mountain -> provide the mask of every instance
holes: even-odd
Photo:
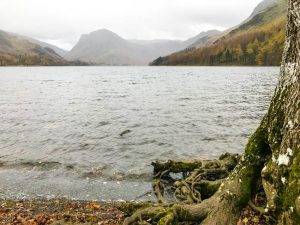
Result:
[[[280,65],[285,34],[286,13],[287,13],[286,5],[286,0],[263,0],[254,10],[248,19],[244,21],[240,24],[221,33],[210,37],[209,40],[205,40],[205,45],[194,44],[193,48],[186,49],[183,51],[177,52],[165,57],[160,57],[153,61],[150,65],[263,65],[268,66]]]
[[[44,48],[50,48],[56,52],[56,53],[62,57],[64,57],[67,53],[68,51],[65,50],[54,45],[44,42],[28,37],[24,36],[20,36],[20,37],[25,39],[34,44],[36,44]]]
[[[199,33],[199,34],[194,37],[193,37],[189,39],[184,42],[185,44],[188,48],[192,47],[198,43],[199,45],[200,40],[207,39],[216,35],[220,34],[221,32],[217,30],[210,30],[208,31]]]
[[[95,31],[89,34],[82,35],[78,43],[74,46],[72,50],[65,55],[65,58],[69,60],[79,60],[93,64],[102,65],[146,65],[159,56],[163,55],[167,55],[180,50],[184,49],[190,45],[196,40],[202,37],[213,35],[219,32],[215,30],[201,33],[195,37],[185,41],[171,40],[127,40],[112,32],[102,28],[101,30]]]
[[[80,61],[67,61],[55,51],[62,52],[59,48],[49,44],[16,34],[11,33],[0,30],[0,66],[26,65],[27,66],[35,65],[44,66],[66,66],[75,65],[73,66],[82,65],[89,65]]]
[[[257,15],[258,14],[273,6],[275,6],[277,4],[277,0],[265,0],[263,1],[257,5],[250,17],[250,19]]]
[[[139,45],[130,42],[126,40],[114,33],[105,29],[95,31],[89,34],[82,35],[79,41],[73,48],[65,57],[70,60],[74,60],[76,59],[95,64],[121,65],[125,65],[142,64],[144,59],[142,49]],[[149,54],[148,52],[144,55]]]
[[[34,44],[23,38],[19,36],[0,30],[0,66],[7,65],[65,65],[69,63],[56,53],[53,49],[47,47],[43,48],[41,45]]]

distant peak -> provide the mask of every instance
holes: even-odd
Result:
[[[80,41],[84,41],[99,40],[97,41],[106,40],[122,40],[124,39],[117,34],[107,29],[100,29],[95,31],[94,31],[87,34],[83,34],[81,37]]]
[[[278,0],[264,0],[260,2],[255,8],[251,16],[253,17],[254,16],[270,7],[276,5],[277,2],[278,4]]]
[[[114,34],[114,32],[112,32],[112,31],[105,28],[104,28],[91,32],[91,34],[94,33],[110,33]]]
[[[209,30],[201,32],[201,33],[206,34],[218,33],[222,32],[216,29],[212,29],[210,30]]]

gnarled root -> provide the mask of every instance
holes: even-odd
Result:
[[[174,190],[173,194],[175,201],[188,204],[199,203],[204,199],[208,198],[216,192],[220,185],[223,179],[227,177],[237,164],[240,157],[239,155],[226,153],[217,160],[203,160],[199,161],[195,160],[189,161],[172,161],[170,160],[166,162],[158,161],[151,164],[154,166],[154,175],[153,189],[159,203],[165,203],[167,202],[164,197],[164,191],[166,186],[171,187],[168,189]],[[182,180],[176,180],[171,177],[171,173],[175,174],[182,173]]]
[[[154,178],[153,183],[153,191],[155,194],[158,200],[158,203],[166,203],[166,201],[164,197],[164,185],[160,179],[156,178]]]
[[[233,197],[229,191],[226,195],[215,195],[219,197],[210,198],[219,188],[222,182],[236,166],[240,157],[236,154],[230,154],[226,153],[217,160],[187,161],[172,161],[162,162],[158,161],[153,163],[155,175],[153,183],[153,189],[159,203],[164,203],[160,205],[147,208],[143,208],[139,210],[124,222],[125,225],[136,224],[154,224],[167,225],[182,221],[188,221],[192,222],[205,220],[209,213],[212,213],[213,209],[223,201],[231,201]],[[167,205],[164,196],[165,186],[171,186],[174,191],[174,198],[179,204],[171,204]],[[177,180],[172,178],[170,173],[182,173],[183,180]]]
[[[136,211],[147,208],[155,206],[153,203],[147,202],[143,202],[139,203],[135,202],[115,202],[117,203],[113,203],[113,205],[123,212],[127,214],[129,216],[133,215]]]
[[[130,217],[125,220],[124,225],[132,225],[139,224],[143,221],[147,221],[147,223],[154,225],[154,224],[163,225],[175,224],[183,222],[189,224],[198,224],[202,222],[201,224],[206,225],[236,225],[239,215],[240,210],[240,206],[236,204],[238,200],[237,196],[229,191],[224,193],[222,192],[217,192],[213,197],[209,198],[198,204],[179,204],[160,206],[156,206],[139,210],[134,214]]]
[[[221,165],[228,170],[232,170],[236,165],[240,157],[238,154],[234,154],[226,153],[221,156],[220,156],[219,160],[193,160],[175,161],[171,160],[165,161],[156,161],[152,163],[153,168],[154,166],[154,171],[155,177],[167,176],[170,173],[186,173],[191,172],[199,168],[212,169],[220,168]]]
[[[180,203],[171,205],[162,205],[141,209],[125,220],[124,225],[128,225],[141,224],[141,220],[149,224],[156,224],[163,225],[174,224],[182,222],[195,222],[202,225],[236,225],[242,208],[248,204],[251,196],[255,190],[255,186],[261,177],[260,174],[271,152],[266,140],[266,130],[261,126],[251,138],[246,148],[246,152],[245,156],[241,158],[237,155],[224,154],[219,160],[191,161],[187,162],[179,161],[157,162],[153,163],[156,176],[154,184],[155,192],[159,199],[164,197],[165,184],[170,184],[174,187],[175,198]],[[182,173],[182,180],[177,180],[171,177],[171,173]],[[160,202],[166,202],[162,198]]]
[[[168,225],[172,224],[176,222],[191,221],[201,221],[206,217],[208,212],[208,208],[203,205],[184,205],[174,204],[176,205],[164,206],[160,206],[148,208],[137,211],[134,215],[130,217],[125,220],[124,225],[131,225],[138,224],[142,221],[146,221],[150,224]]]

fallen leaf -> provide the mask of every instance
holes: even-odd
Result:
[[[252,218],[252,222],[258,223],[260,221],[258,217],[256,216]]]
[[[92,203],[92,207],[95,209],[97,209],[101,208],[101,205],[95,203],[93,205]]]
[[[244,218],[242,222],[246,224],[249,222],[248,218]]]

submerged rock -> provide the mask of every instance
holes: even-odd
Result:
[[[124,131],[119,134],[121,137],[131,132],[131,130],[126,130]]]

